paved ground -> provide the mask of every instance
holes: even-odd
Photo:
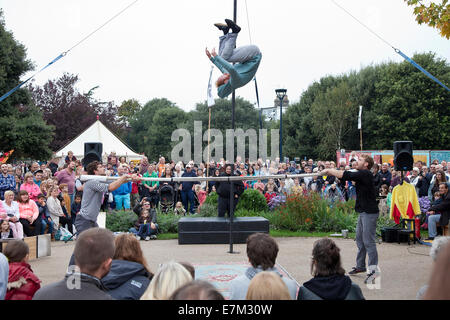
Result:
[[[379,261],[381,272],[380,289],[369,289],[364,283],[364,273],[351,277],[361,288],[366,299],[381,299],[392,300],[415,299],[417,291],[423,284],[427,283],[432,265],[431,259],[428,255],[430,247],[418,244],[409,246],[407,244],[383,243],[378,245]],[[239,254],[229,254],[229,245],[178,245],[178,240],[157,240],[148,242],[140,241],[151,270],[156,271],[159,264],[171,260],[195,263],[246,262],[245,244],[234,244],[234,251]],[[276,238],[280,248],[277,261],[281,265],[301,284],[310,279],[310,260],[313,243],[318,238]],[[45,285],[63,278],[70,257],[73,251],[74,243],[52,242],[52,256],[31,261],[32,268]],[[340,248],[344,269],[348,272],[354,266],[357,249],[355,241],[351,239],[334,239]]]

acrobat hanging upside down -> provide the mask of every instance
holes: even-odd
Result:
[[[223,31],[224,35],[220,37],[219,48],[219,56],[213,48],[211,54],[206,47],[206,54],[211,61],[218,67],[222,74],[216,81],[216,85],[218,89],[218,97],[225,98],[236,89],[245,86],[255,75],[259,66],[262,56],[258,47],[254,45],[248,45],[235,48],[238,34],[241,28],[231,20],[225,19],[226,24],[220,23],[214,24],[219,30]],[[228,33],[231,28],[232,33]],[[234,66],[230,63],[236,63]]]

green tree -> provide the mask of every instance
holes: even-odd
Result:
[[[49,146],[52,139],[52,128],[45,123],[39,110],[33,106],[28,90],[23,88],[18,90],[0,103],[0,132],[2,132],[0,143],[0,150],[4,151],[15,150],[11,158],[21,158],[48,159],[51,155],[51,150]],[[26,59],[26,50],[24,46],[15,40],[13,34],[6,30],[2,11],[0,11],[0,95],[2,95],[20,84],[20,77],[33,68],[32,62]]]
[[[163,97],[162,99],[154,99],[146,103],[135,115],[130,121],[130,130],[128,134],[128,140],[131,146],[139,153],[144,153],[148,157],[150,161],[157,161],[160,155],[170,159],[170,152],[172,148],[171,137],[172,132],[180,126],[180,124],[185,123],[187,119],[187,114],[173,103]]]
[[[330,159],[334,156],[335,152],[343,147],[343,140],[350,130],[352,122],[357,112],[357,105],[351,99],[351,92],[347,82],[342,82],[335,87],[328,89],[326,93],[322,93],[318,95],[311,106],[312,121],[314,134],[321,138],[317,147],[319,156]]]
[[[128,125],[129,124],[131,120],[135,119],[137,112],[139,112],[142,108],[142,107],[139,102],[135,99],[129,99],[122,102],[118,109],[118,114],[119,120],[123,123]]]
[[[420,24],[424,23],[434,28],[438,29],[443,37],[450,38],[450,5],[447,0],[442,0],[439,2],[430,2],[428,5],[424,4],[419,0],[403,0],[410,6],[414,7],[414,13],[416,16],[416,21]]]

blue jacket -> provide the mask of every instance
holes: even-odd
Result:
[[[192,190],[193,185],[195,184],[199,184],[199,182],[197,181],[194,182],[190,181],[184,181],[181,183],[182,187],[182,191],[186,192],[190,190]],[[182,177],[197,177],[197,175],[196,173],[192,171],[189,174],[186,170],[182,175]]]
[[[113,196],[120,195],[130,194],[132,189],[132,184],[131,182],[127,182],[127,183],[122,184],[119,188],[113,191],[112,192]]]
[[[149,274],[142,264],[124,260],[113,260],[110,271],[101,281],[105,287],[109,290],[108,292],[114,299],[123,300],[139,300],[149,285],[153,275]]]
[[[212,57],[211,60],[223,73],[230,73],[230,78],[228,82],[218,87],[218,95],[220,98],[224,98],[231,94],[233,90],[242,87],[252,80],[256,73],[260,63],[263,54],[259,54],[243,63],[238,63],[234,66],[225,60],[220,56]]]

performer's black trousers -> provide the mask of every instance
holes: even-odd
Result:
[[[225,217],[225,213],[229,214],[228,215],[229,218],[230,214],[230,199],[228,198],[224,198],[219,196],[218,199],[218,217]],[[235,209],[238,202],[238,198],[234,198],[233,201],[233,213]]]

